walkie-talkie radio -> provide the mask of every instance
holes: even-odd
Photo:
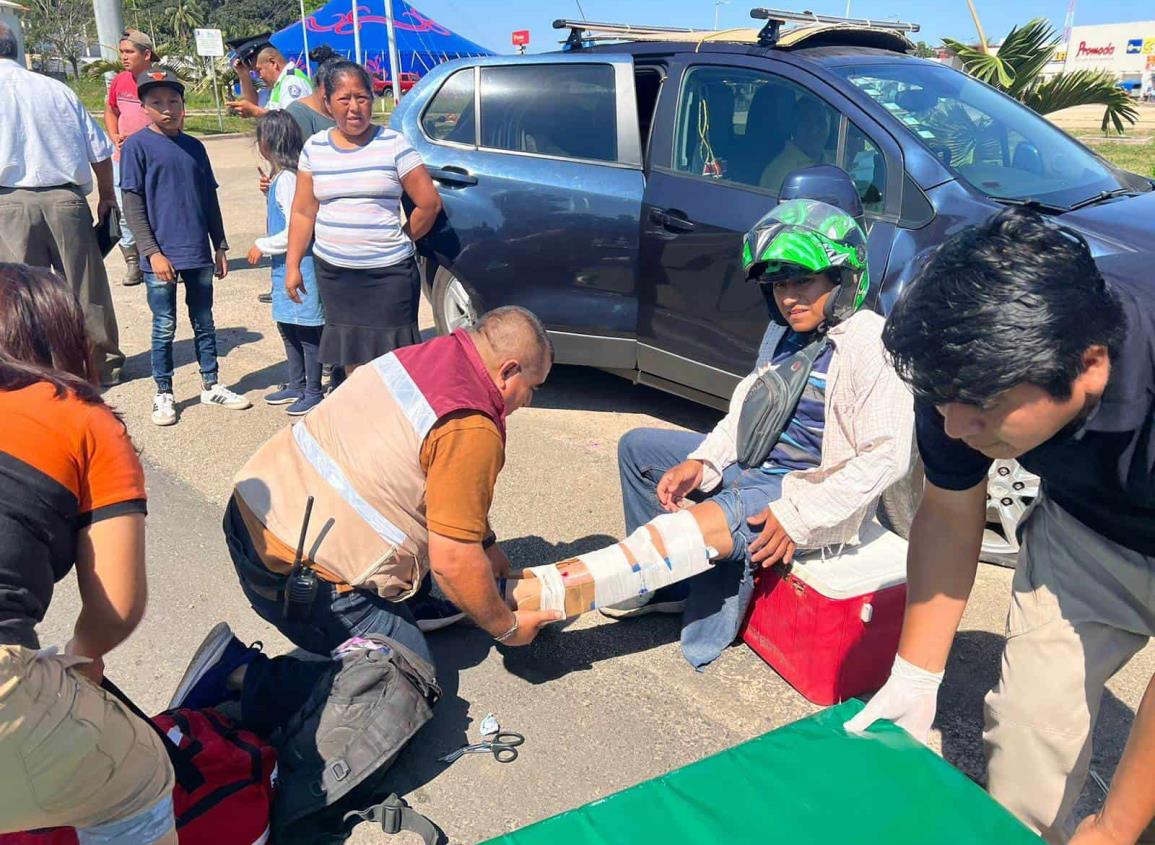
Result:
[[[288,621],[303,621],[309,618],[318,588],[316,573],[309,567],[303,565],[304,544],[315,498],[310,495],[307,499],[304,516],[292,570],[289,574],[284,593],[283,617]]]

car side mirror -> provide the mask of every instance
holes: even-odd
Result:
[[[850,176],[842,169],[834,165],[822,164],[807,167],[794,171],[787,175],[782,184],[779,194],[779,202],[795,199],[809,199],[824,202],[843,210],[856,219],[860,224],[863,222],[864,210],[858,190]]]

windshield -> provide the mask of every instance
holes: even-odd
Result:
[[[852,84],[883,106],[893,117],[972,187],[994,199],[1033,200],[1063,208],[1099,193],[1127,187],[1110,167],[1033,111],[964,74],[947,67],[913,62],[900,65],[849,66],[836,69]]]

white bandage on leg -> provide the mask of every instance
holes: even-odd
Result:
[[[590,609],[609,606],[652,592],[662,587],[693,576],[710,568],[713,549],[708,549],[696,520],[687,510],[672,514],[663,514],[638,529],[620,543],[578,556],[588,575],[574,570],[572,566],[563,566],[564,574],[555,563],[526,570],[536,576],[540,590],[539,609],[566,612],[567,587],[571,591],[569,616]],[[651,533],[651,527],[656,530],[666,553],[660,553]],[[593,587],[592,606],[588,605],[590,580]]]
[[[544,611],[561,611],[564,615],[565,607],[565,586],[563,578],[555,565],[546,565],[531,568],[531,570],[539,580],[541,586],[540,609]]]

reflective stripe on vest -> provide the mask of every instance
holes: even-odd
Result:
[[[294,440],[308,462],[334,490],[381,538],[398,547],[405,543],[406,537],[402,531],[364,499],[355,489],[341,468],[323,449],[301,421],[292,426]]]
[[[424,395],[393,352],[374,360],[373,365],[413,428],[419,442],[423,442],[425,437],[436,422],[437,416]]]

